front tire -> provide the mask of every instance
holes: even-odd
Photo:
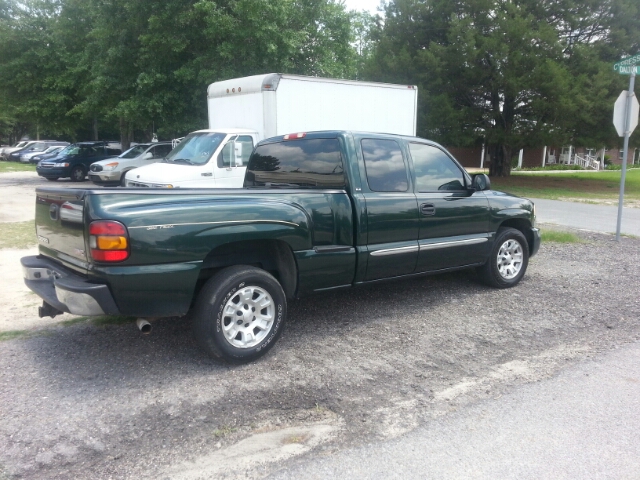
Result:
[[[77,166],[72,169],[70,177],[72,182],[80,182],[85,180],[86,174],[82,166]]]
[[[488,261],[476,270],[481,280],[488,285],[497,288],[509,288],[518,284],[524,275],[528,266],[529,254],[528,244],[525,237],[519,230],[512,228],[500,228],[497,233]]]
[[[254,267],[244,266],[232,266],[222,270],[207,281],[198,296],[193,312],[195,337],[200,347],[213,357],[222,357],[233,362],[241,363],[257,359],[266,353],[275,343],[282,333],[287,309],[286,298],[281,286],[275,278],[266,271]]]

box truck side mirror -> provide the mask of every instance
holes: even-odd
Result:
[[[242,157],[242,153],[243,147],[242,143],[233,141],[233,145],[234,157],[233,166],[242,166],[243,164]]]

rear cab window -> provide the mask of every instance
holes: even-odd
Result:
[[[400,145],[395,140],[379,139],[365,139],[360,140],[364,159],[367,180],[370,190],[376,192],[406,192],[409,187],[409,183],[405,164]]]
[[[245,178],[244,187],[290,188],[346,188],[346,182],[342,151],[339,138],[303,138],[298,139],[258,145],[250,158]]]

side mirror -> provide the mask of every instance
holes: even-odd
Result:
[[[242,165],[242,150],[243,146],[242,143],[233,141],[234,149],[233,148],[234,153],[234,166]]]
[[[153,156],[152,152],[146,152],[143,157],[144,160],[148,160],[153,158]]]
[[[491,190],[491,185],[489,177],[485,174],[476,174],[472,176],[472,186],[474,190],[479,191]]]

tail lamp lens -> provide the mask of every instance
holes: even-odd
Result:
[[[111,221],[93,221],[89,227],[89,239],[92,258],[97,261],[104,262],[119,262],[129,258],[129,244],[128,233],[125,226],[119,222]]]

